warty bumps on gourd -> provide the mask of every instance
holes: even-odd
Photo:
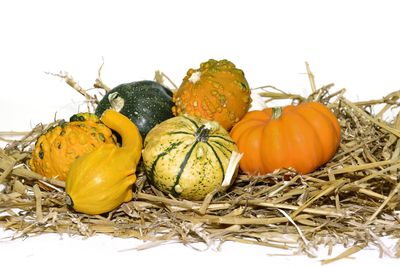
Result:
[[[65,180],[71,164],[79,157],[88,153],[100,146],[107,144],[117,146],[116,139],[111,130],[100,121],[98,117],[93,114],[87,113],[78,113],[71,117],[69,122],[62,121],[62,122],[41,135],[36,142],[32,153],[32,157],[29,162],[29,165],[32,170],[46,177],[61,180]]]
[[[243,117],[251,105],[250,88],[246,79],[243,71],[239,69],[231,62],[227,60],[215,60],[211,59],[201,64],[199,69],[189,69],[180,86],[172,98],[176,106],[173,109],[175,115],[183,115],[187,114],[208,120],[214,120],[221,124],[227,131]]]

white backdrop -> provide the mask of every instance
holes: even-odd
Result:
[[[27,131],[40,122],[49,122],[56,118],[67,118],[83,108],[83,97],[67,86],[61,79],[48,75],[44,72],[68,71],[85,88],[91,88],[104,57],[103,79],[111,88],[121,83],[153,78],[155,69],[163,71],[176,83],[180,83],[188,68],[195,67],[209,58],[230,60],[243,70],[251,87],[272,85],[293,93],[306,94],[310,89],[304,62],[308,61],[316,78],[317,87],[334,82],[337,89],[346,88],[348,98],[355,100],[378,98],[400,88],[400,21],[398,1],[215,1],[208,0],[194,1],[41,1],[16,1],[0,2],[0,131]],[[265,248],[232,244],[225,244],[220,252],[212,251],[198,252],[180,245],[169,245],[141,252],[133,251],[120,252],[141,243],[135,240],[122,240],[100,236],[86,240],[48,235],[14,241],[0,240],[0,259],[21,264],[68,265],[77,264],[77,256],[82,256],[85,263],[110,264],[137,264],[144,261],[162,264],[188,263],[194,266],[208,264],[228,264],[237,266],[255,262],[270,264],[306,264],[311,267],[320,265],[319,260],[328,257],[323,250],[318,260],[305,257],[269,257],[269,253],[286,253]],[[376,263],[393,265],[396,261],[387,257],[379,260],[377,250],[366,250],[355,255],[357,264]],[[331,266],[343,266],[355,260],[338,262]],[[10,233],[1,233],[1,237],[7,237]]]

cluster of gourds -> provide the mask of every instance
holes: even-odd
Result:
[[[241,171],[248,174],[265,174],[281,168],[292,168],[301,173],[309,173],[329,161],[335,154],[340,142],[340,127],[337,119],[331,111],[321,103],[309,102],[298,105],[249,111],[251,104],[251,91],[243,71],[227,60],[211,60],[201,64],[199,69],[190,69],[176,92],[172,92],[167,88],[153,81],[142,81],[119,85],[105,95],[97,107],[95,114],[81,113],[44,133],[37,141],[29,164],[34,171],[46,176],[66,180],[67,204],[77,211],[89,214],[99,214],[113,210],[121,204],[132,199],[132,187],[136,180],[135,172],[141,158],[149,181],[158,189],[173,196],[193,200],[202,200],[208,194],[219,187],[229,179],[228,186],[237,174],[240,166]],[[243,155],[238,164],[231,160],[238,153]]]

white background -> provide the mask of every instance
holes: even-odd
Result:
[[[214,0],[186,1],[15,1],[0,2],[0,131],[27,131],[40,122],[51,122],[55,117],[68,119],[71,115],[84,108],[82,97],[66,85],[61,79],[48,75],[44,72],[68,71],[85,88],[91,88],[97,74],[97,70],[104,57],[103,80],[112,88],[121,83],[153,78],[155,70],[163,70],[178,86],[189,67],[198,67],[200,63],[210,58],[230,60],[243,70],[251,87],[272,85],[293,93],[306,94],[310,89],[303,62],[308,61],[316,77],[317,87],[334,82],[337,89],[346,88],[348,98],[355,100],[378,98],[400,88],[400,18],[398,1],[221,1]],[[288,253],[260,247],[232,244],[225,244],[220,252],[211,251],[199,252],[174,244],[139,252],[133,250],[122,252],[141,243],[136,240],[124,240],[99,236],[85,240],[63,236],[46,235],[40,237],[14,241],[0,240],[0,261],[35,266],[69,266],[84,263],[105,265],[150,263],[155,264],[225,265],[239,266],[254,263],[276,266],[280,264],[319,266],[319,260],[328,257],[322,249],[317,260],[301,256],[291,257],[270,257],[270,253]],[[399,262],[390,258],[378,259],[378,252],[373,249],[355,254],[355,258],[333,264],[331,266],[372,263],[393,266]],[[7,237],[11,233],[1,233],[1,237]],[[342,250],[337,248],[335,255]]]

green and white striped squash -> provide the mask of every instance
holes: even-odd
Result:
[[[209,193],[223,184],[226,189],[237,175],[239,159],[233,161],[238,150],[236,145],[229,135],[229,133],[215,121],[209,121],[192,116],[182,115],[164,121],[153,128],[146,137],[142,154],[147,176],[156,188],[165,193],[188,200],[202,200]]]

